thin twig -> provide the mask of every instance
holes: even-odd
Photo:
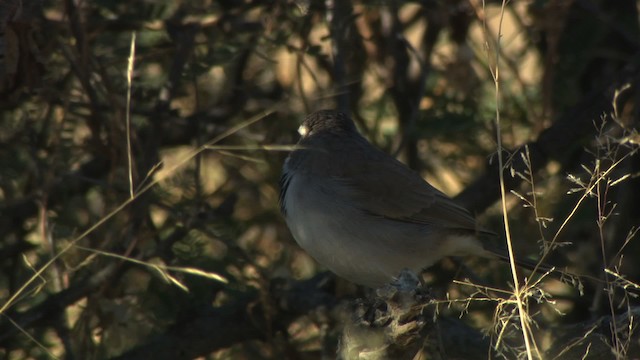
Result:
[[[43,272],[51,266],[55,261],[72,248],[81,240],[85,238],[121,211],[128,206],[140,196],[145,193],[158,183],[175,174],[178,169],[182,167],[195,157],[199,153],[205,150],[206,147],[214,144],[250,125],[268,116],[273,110],[269,109],[229,129],[216,137],[199,148],[190,152],[174,165],[155,178],[147,185],[141,188],[133,197],[126,200],[78,236],[72,240],[59,252],[53,256],[44,264],[0,307],[0,314],[5,313],[27,289],[31,283],[41,276]]]
[[[131,99],[132,76],[135,58],[135,49],[136,33],[135,30],[132,34],[130,48],[130,54],[128,59],[127,76],[127,85],[126,108],[126,130],[127,146],[128,168],[129,186],[130,198],[134,198],[133,172],[131,140],[131,121],[130,117]]]
[[[514,295],[517,305],[521,327],[527,353],[527,359],[533,360],[533,351],[530,337],[528,333],[529,326],[527,320],[528,317],[525,308],[518,276],[510,231],[506,199],[505,180],[504,182],[501,130],[500,107],[500,79],[499,75],[500,45],[506,0],[502,0],[498,31],[496,42],[495,57],[495,67],[491,72],[494,80],[495,88],[496,120],[496,129],[498,162],[502,212],[510,265],[514,286]],[[484,0],[483,1],[483,10],[486,9]],[[485,30],[487,26],[485,18],[484,23]]]

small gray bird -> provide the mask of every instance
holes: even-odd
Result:
[[[358,131],[347,114],[331,110],[323,110],[308,115],[299,129],[301,136],[297,149],[290,154],[285,162],[281,182],[280,207],[289,228],[298,244],[320,263],[338,275],[355,283],[372,287],[377,287],[389,282],[405,268],[418,272],[448,256],[496,256],[495,251],[486,248],[477,238],[479,231],[471,214],[424,180],[421,176],[394,158],[371,145]]]

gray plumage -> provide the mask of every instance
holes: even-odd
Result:
[[[356,283],[374,287],[389,282],[405,267],[417,272],[447,256],[490,255],[476,236],[478,232],[474,219],[468,211],[455,203],[447,196],[423,180],[421,176],[394,158],[373,146],[359,134],[350,118],[345,114],[330,109],[308,114],[301,127],[303,135],[298,144],[298,148],[291,153],[285,162],[281,184],[280,205],[287,224],[298,244],[320,263],[339,275]]]

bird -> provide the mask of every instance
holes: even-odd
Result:
[[[476,256],[505,258],[506,254],[491,247],[481,241],[479,235],[496,235],[490,231],[479,229],[471,213],[423,179],[419,174],[388,154],[374,146],[359,132],[348,114],[334,110],[320,110],[307,115],[299,129],[301,138],[285,161],[280,182],[280,210],[296,242],[318,262],[339,276],[357,284],[375,288],[391,282],[401,271],[408,269],[417,273],[446,257],[455,256]]]

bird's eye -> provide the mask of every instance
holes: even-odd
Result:
[[[309,129],[306,125],[302,125],[298,128],[298,132],[301,136],[302,137],[306,137],[310,133]]]

